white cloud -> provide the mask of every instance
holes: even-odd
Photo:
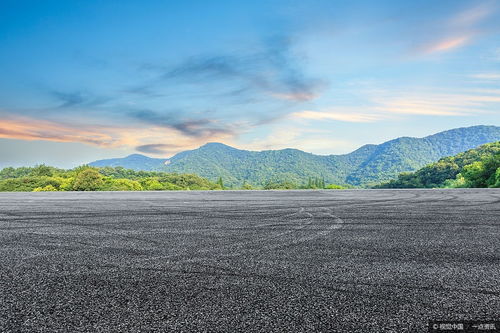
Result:
[[[320,154],[323,153],[328,153],[334,150],[348,152],[358,147],[358,145],[349,141],[330,138],[328,136],[329,132],[327,131],[306,129],[292,126],[284,128],[280,128],[272,132],[267,136],[263,138],[254,140],[246,144],[242,144],[236,145],[242,149],[255,150],[259,151],[264,150],[272,150],[290,148],[299,149],[308,152]]]
[[[492,72],[488,73],[479,73],[470,75],[471,78],[487,81],[495,81],[500,80],[500,72]]]
[[[304,110],[305,111],[296,112],[291,114],[291,117],[297,119],[320,120],[333,120],[345,122],[373,122],[379,120],[380,116],[375,114],[371,114],[351,112],[343,112],[331,110],[320,111]]]

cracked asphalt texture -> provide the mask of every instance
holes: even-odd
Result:
[[[500,189],[457,189],[450,190],[246,191],[182,192],[0,193],[0,332],[137,332],[141,331],[180,332],[425,332],[428,319],[498,319],[500,311]]]

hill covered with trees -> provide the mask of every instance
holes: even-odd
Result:
[[[478,147],[456,155],[443,158],[436,162],[425,166],[413,173],[402,173],[395,179],[385,183],[375,186],[375,188],[428,188],[451,187],[500,187],[500,141],[482,145]]]
[[[99,168],[83,166],[69,170],[65,170],[43,165],[33,167],[5,168],[0,171],[0,191],[119,191],[164,190],[208,190],[221,189],[219,185],[196,175],[148,171],[138,171],[116,167],[109,167]]]
[[[288,182],[305,186],[309,178],[321,178],[328,184],[336,184],[366,187],[395,178],[402,172],[412,172],[443,157],[456,154],[489,142],[500,140],[500,126],[474,126],[472,127],[453,129],[422,138],[402,137],[377,145],[366,145],[348,154],[340,155],[317,155],[294,149],[255,151],[241,150],[219,143],[209,143],[197,149],[181,152],[169,159],[156,159],[137,154],[119,159],[102,160],[90,163],[94,166],[121,166],[138,170],[150,170],[197,174],[215,182],[221,177],[226,185],[238,187],[248,184],[254,187],[264,187],[271,183],[283,183]]]

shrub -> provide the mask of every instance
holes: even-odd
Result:
[[[108,191],[141,191],[144,189],[143,188],[139,182],[127,179],[113,179],[111,178],[106,180],[104,184],[101,186],[101,190]]]
[[[57,190],[54,186],[50,185],[48,185],[44,187],[38,187],[33,190],[33,192],[48,192],[57,191]]]
[[[329,189],[345,189],[347,188],[339,185],[334,184],[330,184],[328,185],[324,188]]]

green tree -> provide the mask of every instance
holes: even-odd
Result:
[[[485,178],[484,180],[485,170],[484,162],[478,161],[471,164],[465,166],[460,174],[464,177],[466,186],[469,187],[486,187]]]
[[[53,168],[50,167],[43,164],[42,164],[34,167],[30,173],[30,176],[38,177],[42,176],[46,176],[50,177],[53,176]]]
[[[225,189],[224,186],[223,182],[222,177],[219,177],[217,183],[220,187],[223,191]]]
[[[495,181],[493,185],[490,187],[500,188],[500,167],[498,167],[495,173]]]
[[[102,176],[97,169],[91,168],[85,168],[84,170],[78,173],[74,181],[73,186],[73,190],[78,191],[95,191],[99,190],[104,183]]]

